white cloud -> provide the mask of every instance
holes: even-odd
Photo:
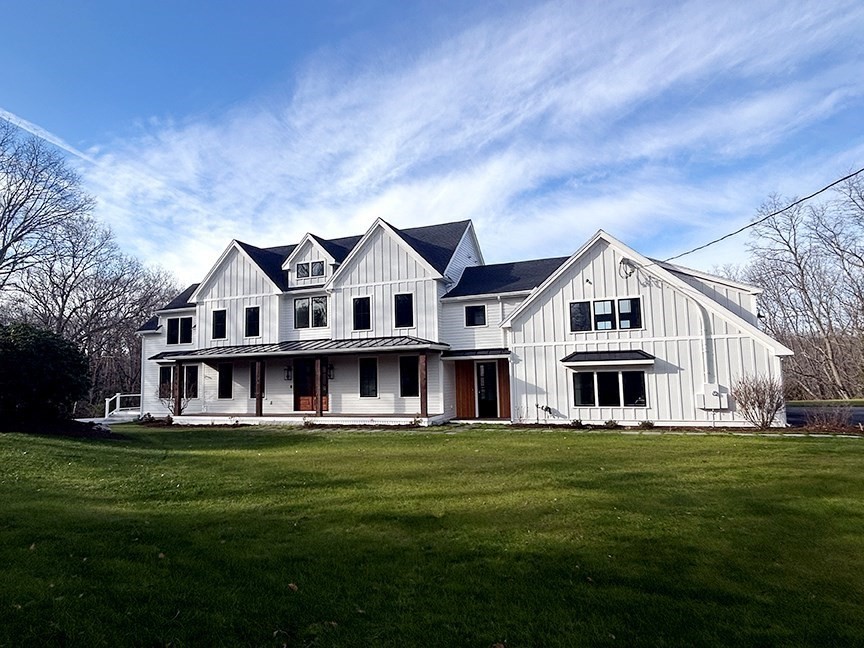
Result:
[[[94,163],[84,170],[89,187],[100,198],[100,211],[130,250],[173,270],[189,281],[200,279],[232,237],[265,246],[294,242],[307,230],[329,237],[362,233],[378,215],[402,227],[473,217],[489,261],[568,254],[599,226],[651,253],[667,244],[671,228],[684,246],[744,223],[767,192],[799,179],[821,183],[847,170],[836,165],[845,150],[863,146],[859,131],[825,141],[818,173],[799,138],[838,115],[862,109],[861,41],[864,7],[859,3],[764,2],[731,7],[715,2],[661,3],[548,3],[455,29],[440,45],[424,50],[371,49],[356,61],[356,52],[332,52],[310,60],[299,72],[290,95],[273,92],[216,117],[142,121],[142,135],[129,141],[103,143],[86,154]]]

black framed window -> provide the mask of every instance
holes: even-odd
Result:
[[[570,332],[590,331],[592,329],[591,318],[591,309],[590,302],[586,301],[574,302],[570,303]]]
[[[621,406],[618,372],[597,372],[597,402],[599,406]]]
[[[324,276],[325,272],[325,266],[323,261],[312,261],[311,264],[311,277],[320,277]]]
[[[187,344],[192,342],[192,317],[170,318],[168,319],[166,328],[167,332],[167,344]]]
[[[168,318],[166,327],[167,335],[167,344],[179,344],[179,318]]]
[[[310,263],[298,263],[296,266],[296,273],[298,278],[308,278],[310,275]]]
[[[627,406],[646,407],[646,401],[645,372],[639,371],[625,371],[621,373],[623,400],[623,404]]]
[[[183,367],[184,375],[184,396],[188,399],[198,398],[198,365],[188,365]]]
[[[227,310],[214,310],[212,314],[212,339],[225,339],[227,336]]]
[[[254,361],[250,364],[249,395],[250,398],[256,398],[255,388],[256,382],[256,364]],[[261,374],[261,395],[264,396],[265,392],[265,385],[266,365],[262,361]]]
[[[574,402],[576,406],[594,406],[596,402],[595,398],[594,381],[594,372],[577,372],[573,374],[574,390]]]
[[[378,393],[377,374],[377,358],[360,358],[358,363],[359,365],[359,392],[360,397],[377,397]]]
[[[486,326],[486,306],[484,305],[465,306],[465,326],[469,327]]]
[[[245,310],[245,337],[256,337],[260,336],[260,307],[254,306],[256,307],[247,307]]]
[[[394,302],[395,320],[394,324],[396,328],[410,328],[414,326],[414,309],[413,294],[409,293],[407,294],[396,294],[394,298]]]
[[[615,321],[615,306],[613,300],[594,301],[594,326],[595,330],[612,330],[616,328]]]
[[[326,295],[321,297],[315,297],[311,298],[311,323],[312,327],[327,327],[327,299]]]
[[[400,397],[414,397],[419,396],[419,356],[403,356],[399,358],[400,378]]]
[[[184,317],[180,319],[180,344],[187,344],[192,342],[192,317]]]
[[[619,329],[635,329],[642,328],[641,305],[641,298],[626,298],[618,300],[619,324]]]
[[[173,367],[169,366],[159,366],[159,376],[158,397],[162,399],[171,398],[172,392]]]
[[[359,297],[353,299],[353,330],[371,330],[371,297]]]
[[[219,399],[229,399],[233,398],[233,365],[229,363],[222,363],[217,366],[218,377],[217,394]]]
[[[299,298],[294,300],[294,329],[309,328],[310,323],[309,300],[308,298]]]

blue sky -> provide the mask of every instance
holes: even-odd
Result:
[[[803,195],[864,164],[864,2],[710,2],[313,2],[64,2],[4,3],[0,115],[64,148],[99,203],[97,210],[129,252],[175,272],[184,283],[200,279],[232,238],[263,246],[296,242],[306,230],[332,237],[364,232],[378,215],[400,228],[472,217],[488,263],[569,254],[600,227],[647,255],[666,258],[746,224],[768,194]],[[744,235],[678,262],[703,269],[745,259]]]

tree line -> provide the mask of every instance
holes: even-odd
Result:
[[[117,392],[134,393],[140,390],[140,340],[134,331],[179,290],[175,278],[161,269],[151,268],[121,250],[111,230],[92,216],[95,200],[82,189],[80,178],[58,151],[35,136],[25,135],[8,122],[0,122],[0,324],[28,324],[54,333],[77,346],[85,355],[91,381],[87,394],[74,405],[78,417],[99,412],[106,396]]]

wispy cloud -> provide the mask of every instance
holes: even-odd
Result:
[[[329,236],[362,233],[378,215],[401,227],[473,217],[489,261],[570,253],[600,226],[651,254],[670,253],[745,222],[763,196],[797,178],[820,182],[846,171],[837,160],[864,141],[862,132],[837,133],[814,148],[807,134],[841,116],[862,112],[864,7],[860,2],[763,2],[731,7],[715,2],[659,3],[551,3],[456,27],[439,45],[420,51],[369,49],[358,61],[337,50],[311,58],[298,73],[289,95],[274,91],[218,116],[149,121],[137,139],[106,143],[89,152],[70,152],[91,163],[84,171],[89,187],[100,199],[99,211],[133,251],[174,270],[190,281],[200,278],[232,237],[267,246],[294,242],[307,230]]]

